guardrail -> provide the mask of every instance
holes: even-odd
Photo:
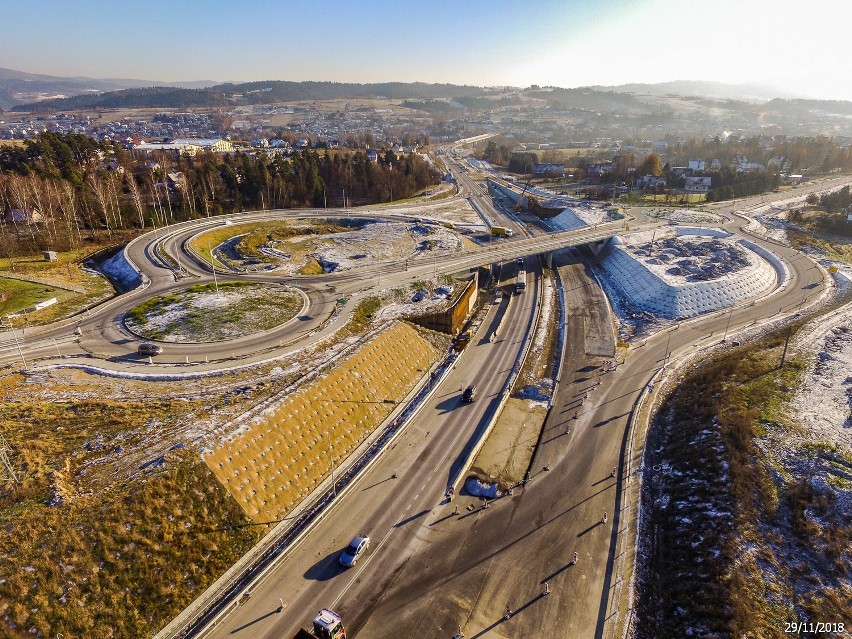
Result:
[[[296,545],[321,519],[324,514],[347,494],[357,477],[371,467],[417,413],[457,361],[458,355],[451,350],[420,381],[397,406],[380,426],[338,468],[334,483],[328,478],[284,520],[271,531],[248,553],[239,560],[156,635],[153,639],[174,639],[191,636],[208,628],[223,618],[236,603],[235,596],[248,591],[266,575],[278,558]]]
[[[472,449],[467,458],[460,467],[458,471],[447,485],[458,493],[458,484],[467,472],[496,424],[503,409],[511,394],[512,389],[523,367],[529,352],[540,318],[540,312],[542,305],[542,298],[544,286],[539,286],[536,304],[536,310],[532,319],[530,329],[525,334],[524,343],[501,392],[500,400],[489,422]]]
[[[640,461],[637,471],[633,471],[637,431],[644,425],[645,434],[659,404],[669,391],[668,385],[680,370],[722,346],[717,342],[705,346],[676,359],[670,358],[666,364],[655,372],[643,387],[628,421],[629,436],[623,472],[624,480],[622,491],[624,499],[619,521],[623,518],[627,525],[619,529],[617,542],[620,546],[615,556],[620,559],[614,573],[614,583],[606,617],[607,637],[614,638],[619,626],[619,616],[623,613],[622,588],[627,587],[627,610],[628,618],[622,625],[621,638],[627,639],[633,626],[636,573],[634,556],[634,568],[628,577],[625,567],[628,553],[626,547],[630,534],[631,511],[635,501],[635,530],[632,535],[634,549],[639,548],[639,539],[642,523],[641,491],[638,498],[634,493],[641,490],[644,458]],[[736,336],[741,339],[780,327],[790,318],[783,317],[758,325],[751,325],[729,333],[729,337]],[[818,305],[824,301],[831,287],[827,287],[821,296],[810,305]],[[650,392],[658,382],[661,387],[654,394]],[[822,266],[817,263],[818,268],[822,271]]]

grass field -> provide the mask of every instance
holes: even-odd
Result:
[[[43,284],[0,277],[0,316],[16,313],[32,307],[37,303],[53,298],[57,298],[57,303],[64,301],[75,295],[73,292]]]
[[[818,236],[791,229],[787,231],[787,236],[790,242],[793,247],[800,250],[808,247],[817,249],[825,253],[826,257],[832,260],[845,262],[848,263],[852,262],[852,239],[832,238]]]
[[[111,385],[64,371],[39,382],[14,373],[0,378],[0,430],[11,446],[9,454],[18,481],[0,483],[0,636],[16,639],[40,636],[136,638],[152,636],[260,539],[270,527],[254,523],[201,459],[193,443],[199,425],[240,415],[244,399],[203,383],[172,387],[129,380],[119,381],[114,400],[99,399]],[[333,433],[336,438],[335,458],[338,464],[354,444],[367,435],[446,346],[431,343],[436,337],[402,323],[312,384],[285,398],[278,411],[301,402],[325,406],[318,414],[321,426],[305,421],[299,429],[299,461],[313,472],[326,472],[331,466],[322,433]],[[317,476],[300,473],[307,480],[275,495],[290,505],[314,485]],[[364,383],[352,401],[332,402],[336,391],[342,400],[353,395],[343,380]],[[375,304],[368,300],[359,308],[360,325],[365,324]],[[278,413],[273,428],[295,426]],[[263,481],[271,486],[278,476],[264,467]],[[364,378],[345,374],[354,368],[369,371]],[[230,383],[256,384],[256,379],[236,377]],[[178,393],[177,398],[158,398],[161,392]]]
[[[727,352],[686,375],[661,407],[647,443],[646,468],[654,468],[643,483],[645,564],[641,569],[637,632],[638,639],[695,636],[784,637],[784,622],[823,619],[852,621],[848,582],[848,568],[843,551],[852,541],[852,529],[847,525],[813,523],[837,521],[837,505],[811,489],[810,479],[778,470],[790,460],[761,442],[768,429],[790,432],[794,442],[797,426],[787,415],[787,405],[804,369],[804,362],[789,357],[783,370],[778,367],[787,329],[751,346]],[[790,443],[791,455],[808,455]]]
[[[27,321],[32,324],[44,324],[74,313],[97,301],[104,300],[115,292],[107,279],[85,270],[80,263],[98,247],[59,253],[57,262],[45,261],[41,255],[24,258],[0,258],[0,292],[7,292],[11,294],[8,299],[0,300],[0,314],[12,313],[31,306],[37,301],[57,297],[57,304],[27,315]],[[16,276],[4,278],[3,273]]]
[[[278,260],[259,251],[259,246],[272,242],[304,236],[302,241],[288,241],[285,248],[292,262],[301,264],[305,274],[315,274],[311,261],[306,255],[315,248],[315,241],[310,236],[346,231],[351,229],[318,221],[280,221],[230,225],[214,229],[198,235],[191,240],[190,247],[209,262],[211,258],[210,251],[230,239],[241,236],[235,247],[243,257],[268,263],[274,263]]]
[[[303,307],[302,297],[285,286],[274,284],[262,284],[247,282],[225,282],[218,285],[218,293],[215,283],[192,286],[178,292],[149,299],[127,313],[125,321],[130,329],[146,338],[168,341],[184,341],[203,342],[234,338],[271,329],[295,317]]]
[[[12,448],[11,459],[20,481],[0,485],[0,597],[0,636],[11,638],[40,636],[137,638],[152,635],[257,541],[260,531],[249,525],[236,503],[220,488],[196,454],[177,449],[164,455],[161,462],[140,473],[138,461],[121,459],[135,450],[144,450],[160,429],[197,417],[204,407],[194,402],[149,401],[145,402],[82,401],[73,403],[23,402],[0,406],[0,428]]]

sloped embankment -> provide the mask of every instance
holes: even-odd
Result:
[[[411,325],[400,322],[383,331],[327,374],[286,397],[253,423],[244,425],[203,458],[217,478],[234,497],[249,517],[259,522],[276,519],[303,499],[328,475],[333,464],[338,465],[388,416],[398,401],[402,400],[440,355],[439,351]]]
[[[831,623],[833,628],[852,628],[852,588],[847,555],[852,539],[852,520],[835,493],[829,491],[816,463],[804,464],[811,474],[798,475],[782,464],[782,455],[807,456],[813,454],[792,444],[803,427],[790,414],[797,380],[805,364],[788,356],[785,368],[779,369],[786,329],[753,346],[728,352],[680,379],[672,395],[663,402],[648,439],[644,469],[635,637],[662,639],[670,637],[783,637],[798,633],[792,623]],[[777,446],[781,432],[786,432],[787,446]],[[849,636],[835,630],[814,636]]]

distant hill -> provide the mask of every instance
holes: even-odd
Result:
[[[59,95],[70,96],[107,92],[124,89],[156,86],[190,88],[199,88],[214,85],[215,81],[199,81],[167,83],[144,80],[111,78],[105,79],[98,79],[83,77],[62,77],[28,73],[6,68],[0,68],[0,109],[8,110],[18,105],[29,103],[37,103],[46,97]]]
[[[304,82],[276,81],[258,81],[260,82],[218,84],[204,89],[185,90],[166,87],[154,87],[105,92],[95,95],[79,95],[72,97],[47,100],[14,106],[13,111],[70,110],[85,108],[125,108],[132,107],[177,108],[217,106],[227,104],[261,104],[273,102],[359,98],[424,99],[443,97],[477,97],[485,94],[485,88],[445,84],[405,83],[397,82],[365,84],[308,81]]]
[[[66,98],[45,100],[36,103],[13,106],[12,111],[67,111],[81,109],[108,108],[181,108],[225,106],[230,103],[229,99],[221,93],[205,89],[187,89],[167,87],[146,87],[120,90],[96,94],[85,94]]]
[[[755,83],[739,84],[730,84],[707,81],[683,80],[649,84],[637,83],[612,86],[592,86],[587,88],[598,90],[653,95],[665,95],[670,94],[682,96],[696,96],[710,98],[753,101],[768,101],[775,98],[794,98],[799,97],[770,86]]]
[[[690,100],[730,101],[729,109],[766,108],[783,113],[812,112],[847,115],[852,114],[852,102],[811,100],[795,97],[768,86],[753,83],[740,85],[703,81],[678,81],[649,84],[636,83],[613,86],[592,86],[575,88],[531,87],[525,90],[499,90],[465,85],[391,82],[366,84],[311,81],[268,81],[215,83],[211,81],[198,81],[169,83],[117,78],[101,79],[39,75],[0,67],[0,109],[19,111],[58,111],[99,108],[197,108],[316,100],[385,98],[410,101],[408,106],[447,116],[463,108],[473,110],[506,105],[519,94],[544,101],[555,109],[576,109],[606,112],[636,113],[655,109],[654,101],[669,96],[681,96]]]

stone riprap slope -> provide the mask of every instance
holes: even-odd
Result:
[[[714,232],[708,229],[696,230],[691,234],[680,228],[677,234],[652,239],[648,232],[629,237],[629,245],[624,239],[616,238],[615,245],[602,263],[611,281],[633,305],[658,316],[676,319],[688,318],[732,306],[742,301],[756,297],[774,285],[778,276],[774,267],[765,259],[723,232]]]
[[[263,522],[277,519],[308,495],[330,472],[333,463],[338,465],[376,428],[438,358],[441,353],[411,325],[400,322],[383,331],[328,373],[288,396],[251,423],[241,427],[203,457],[217,478],[253,520]]]

